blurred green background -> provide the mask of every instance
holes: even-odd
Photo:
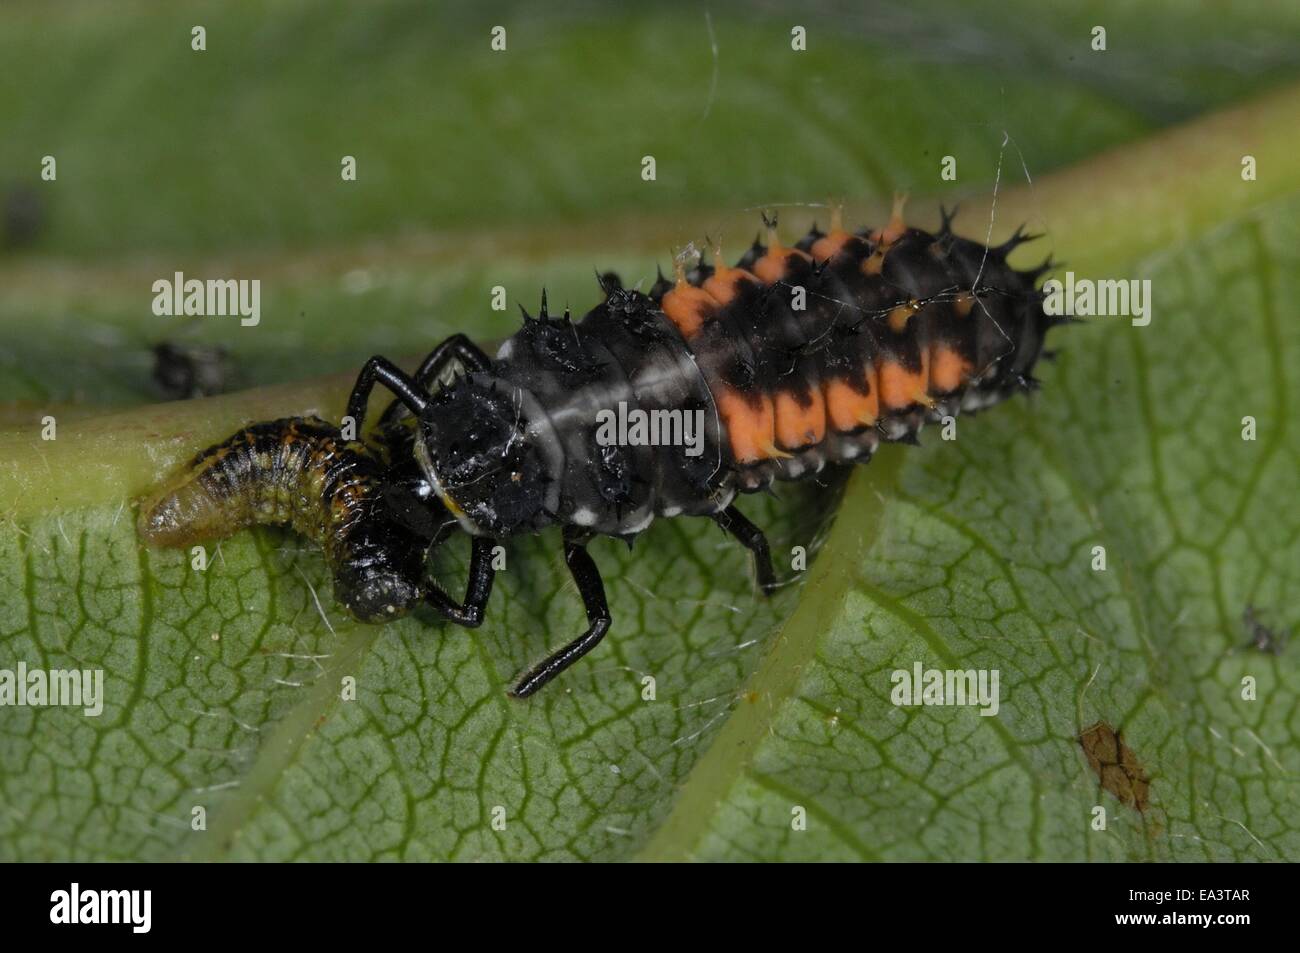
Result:
[[[1300,6],[1274,3],[1041,3],[860,3],[455,5],[420,2],[7,2],[0,13],[0,187],[6,234],[0,265],[0,420],[27,423],[33,411],[71,402],[86,409],[159,400],[150,348],[160,340],[218,344],[228,352],[227,389],[350,370],[374,352],[414,355],[455,329],[492,339],[514,329],[518,302],[533,306],[542,285],[580,311],[595,301],[592,269],[618,267],[629,281],[648,280],[676,246],[711,234],[738,251],[752,236],[760,207],[843,199],[858,222],[895,189],[909,189],[927,209],[926,195],[988,194],[1001,158],[1004,185],[1018,183],[1279,81],[1300,69]],[[240,276],[262,280],[262,324],[154,317],[150,284],[180,269],[191,277]],[[487,292],[499,283],[511,294],[507,312],[491,311]],[[939,158],[959,157],[957,182],[939,182]],[[805,227],[814,210],[785,207],[790,228]],[[1106,24],[1107,51],[1090,50],[1092,24]],[[57,182],[38,177],[45,154],[57,158]],[[357,157],[357,181],[340,179],[342,156]],[[507,51],[490,50],[490,30],[507,27]],[[206,52],[191,50],[191,27],[206,27]],[[807,29],[807,51],[791,51],[791,29]],[[657,160],[657,181],[641,180],[643,155]]]

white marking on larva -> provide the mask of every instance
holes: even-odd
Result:
[[[851,459],[859,455],[861,451],[861,447],[857,444],[851,441],[845,440],[841,448],[841,455],[847,459]]]
[[[506,339],[499,348],[495,358],[498,360],[508,360],[513,350],[513,339]]]
[[[665,507],[661,515],[666,518],[670,518],[678,516],[683,512],[683,508],[679,506],[668,506],[670,507]]]
[[[896,419],[887,419],[882,423],[882,428],[888,437],[895,440],[900,438],[908,433],[908,426],[905,421]]]
[[[634,525],[622,527],[622,532],[629,534],[634,533],[639,533],[646,529],[654,520],[654,513],[651,511],[646,514],[644,518]]]
[[[583,526],[588,526],[593,525],[596,521],[596,512],[586,508],[575,510],[571,517],[571,521],[576,525]]]

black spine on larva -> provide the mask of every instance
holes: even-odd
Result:
[[[422,596],[421,578],[428,539],[423,527],[412,526],[392,504],[404,490],[393,482],[394,471],[361,444],[343,441],[337,427],[315,418],[289,418],[253,425],[198,454],[172,482],[141,507],[140,534],[154,545],[175,546],[231,535],[234,531],[259,524],[288,525],[320,546],[334,578],[336,599],[355,617],[363,621],[378,621],[406,613]]]

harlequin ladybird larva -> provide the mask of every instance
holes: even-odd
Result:
[[[410,429],[395,424],[384,428],[377,447],[343,440],[338,427],[316,418],[287,418],[250,426],[200,453],[140,506],[138,534],[154,546],[181,546],[224,537],[258,524],[286,525],[320,545],[333,576],[335,597],[351,616],[362,622],[381,622],[400,617],[424,600],[462,624],[476,624],[425,575],[426,556],[447,529],[456,525],[430,495],[428,484],[413,464]],[[487,558],[481,545],[474,549],[474,562]]]
[[[614,274],[600,279],[606,298],[579,321],[549,316],[544,292],[541,309],[490,358],[461,334],[442,342],[410,377],[381,356],[367,361],[354,386],[347,410],[360,427],[372,388],[382,383],[418,420],[415,454],[433,490],[476,541],[563,526],[565,556],[589,617],[587,631],[523,675],[511,694],[528,697],[599,643],[612,624],[602,581],[585,545],[596,533],[630,540],[659,516],[710,517],[755,555],[760,586],[769,593],[776,583],[765,537],[733,504],[735,495],[818,473],[826,464],[867,462],[882,440],[912,442],[925,421],[987,406],[1036,383],[1030,374],[1051,324],[1035,282],[1049,266],[1023,273],[1009,267],[1005,256],[1027,238],[1022,232],[993,249],[953,234],[949,214],[936,234],[904,225],[901,199],[884,228],[849,233],[836,212],[828,233],[815,229],[793,247],[782,246],[771,219],[766,246],[757,241],[735,266],[676,267],[675,281],[662,278],[647,294],[625,289]],[[598,421],[617,408],[652,415],[689,413],[703,424],[703,445],[692,447],[602,439]],[[489,561],[471,569],[470,592],[483,594],[462,608],[481,616],[493,571]],[[467,371],[444,388],[432,387],[455,360]]]

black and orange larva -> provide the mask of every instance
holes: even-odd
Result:
[[[760,585],[769,593],[775,581],[765,537],[732,503],[737,493],[763,489],[776,479],[799,479],[830,464],[868,461],[881,440],[913,442],[924,421],[984,407],[1035,384],[1031,372],[1053,319],[1045,315],[1035,281],[1048,267],[1019,273],[1005,259],[1026,235],[993,248],[953,235],[948,214],[937,234],[905,226],[898,201],[889,224],[875,231],[846,232],[836,216],[827,234],[814,230],[792,248],[781,245],[771,220],[766,247],[756,242],[736,266],[678,268],[674,282],[661,278],[648,295],[626,289],[613,274],[600,279],[606,298],[579,321],[549,316],[545,305],[490,358],[460,334],[435,347],[412,377],[381,356],[366,362],[347,407],[360,432],[370,392],[378,382],[398,396],[388,413],[404,407],[418,418],[414,454],[432,489],[478,545],[559,523],[564,529],[565,557],[587,609],[588,630],[525,674],[511,693],[527,697],[595,646],[612,623],[600,575],[585,546],[594,534],[632,539],[658,516],[708,516],[755,554]],[[600,419],[621,405],[649,416],[700,412],[704,424],[701,454],[689,447],[618,444],[601,438]],[[465,604],[454,608],[456,621],[481,619],[493,573],[490,560],[476,559]],[[455,361],[466,371],[445,387],[434,386]]]

